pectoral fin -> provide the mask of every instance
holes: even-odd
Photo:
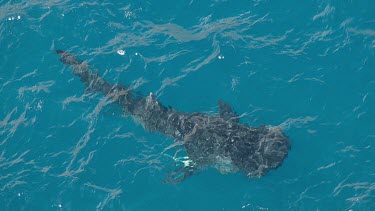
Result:
[[[237,114],[235,113],[230,105],[221,100],[218,101],[219,112],[220,116],[224,119],[229,120],[227,121],[239,122],[239,118]]]
[[[166,180],[164,180],[164,183],[168,183],[175,184],[183,182],[186,179],[198,172],[198,170],[194,161],[190,160],[188,157],[184,157],[183,160],[178,159],[174,159],[179,162],[182,162],[182,166],[181,166],[178,168],[169,172],[168,173]]]
[[[196,168],[192,166],[181,166],[181,167],[175,170],[169,172],[167,177],[165,181],[164,179],[164,183],[168,183],[175,184],[183,182],[184,180],[193,175],[196,173]]]

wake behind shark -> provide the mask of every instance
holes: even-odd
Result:
[[[147,97],[136,97],[130,88],[119,85],[114,85],[106,81],[97,74],[92,72],[89,68],[88,64],[77,59],[75,55],[61,50],[55,51],[60,55],[60,59],[63,63],[71,66],[74,74],[80,78],[87,88],[95,92],[99,92],[103,94],[121,107],[123,111],[140,121],[143,127],[148,131],[161,133],[171,138],[176,142],[182,143],[189,158],[189,162],[185,162],[183,166],[169,174],[167,181],[172,183],[181,182],[199,169],[206,166],[213,166],[223,173],[241,171],[250,177],[260,177],[266,174],[270,169],[274,169],[281,165],[287,155],[290,148],[290,143],[288,139],[282,132],[279,127],[261,126],[257,128],[246,125],[239,122],[239,118],[228,104],[219,101],[220,116],[209,116],[199,112],[191,113],[180,112],[162,105],[151,92]]]

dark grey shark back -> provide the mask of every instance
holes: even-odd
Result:
[[[60,55],[60,59],[64,64],[71,65],[73,69],[73,73],[78,76],[85,85],[91,90],[102,93],[119,105],[125,111],[140,121],[146,130],[153,132],[158,132],[166,135],[176,141],[181,141],[191,162],[190,166],[183,166],[182,168],[189,168],[183,179],[192,174],[192,168],[198,168],[204,166],[213,166],[222,172],[234,172],[238,170],[243,172],[250,177],[260,177],[270,170],[280,166],[290,150],[290,143],[288,139],[278,127],[262,126],[257,128],[248,126],[239,122],[237,116],[229,105],[219,100],[220,117],[209,116],[201,113],[189,113],[179,112],[173,109],[167,108],[157,101],[152,93],[146,97],[142,98],[135,98],[132,94],[131,89],[116,85],[112,85],[96,74],[90,71],[87,63],[78,60],[75,55],[61,50],[55,51]]]

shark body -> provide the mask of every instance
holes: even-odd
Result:
[[[86,87],[93,91],[102,93],[103,94],[121,107],[123,111],[130,115],[139,121],[147,131],[161,133],[182,144],[189,158],[189,162],[185,162],[185,165],[169,174],[168,181],[174,183],[180,182],[193,174],[198,169],[205,166],[213,166],[223,173],[240,171],[244,173],[249,177],[260,177],[266,174],[270,169],[274,169],[281,165],[290,150],[290,144],[289,140],[283,133],[279,127],[264,126],[256,127],[252,127],[245,124],[241,124],[238,117],[229,105],[221,101],[218,103],[220,111],[220,116],[209,116],[199,112],[189,113],[177,111],[174,109],[163,106],[155,97],[152,93],[145,97],[135,97],[131,89],[118,85],[114,85],[106,81],[97,74],[92,72],[89,68],[88,64],[77,59],[74,54],[57,49],[61,61],[65,64],[71,66],[74,74],[79,77]]]

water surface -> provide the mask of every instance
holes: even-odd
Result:
[[[0,1],[0,210],[281,210],[375,210],[375,123],[375,4],[371,1],[293,1],[273,2],[264,0],[244,1],[207,0],[203,1],[68,1],[64,0],[34,1]],[[177,185],[163,184],[166,174],[180,164],[172,158],[178,148],[167,149],[174,142],[160,134],[148,133],[114,105],[108,104],[103,96],[85,92],[83,84],[59,60],[53,49],[64,49],[75,53],[108,81],[133,86],[143,95],[153,92],[163,104],[188,112],[202,112],[213,115],[218,114],[217,100],[221,99],[231,104],[242,117],[241,122],[254,126],[265,125],[281,126],[292,142],[292,149],[281,167],[258,179],[248,179],[240,173],[223,175],[213,169],[207,169]],[[125,55],[119,55],[118,50],[125,50]]]

